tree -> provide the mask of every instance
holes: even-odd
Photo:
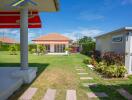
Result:
[[[90,37],[85,36],[79,40],[79,43],[82,47],[82,51],[80,51],[84,54],[88,54],[87,53],[94,50],[95,48],[95,41]]]
[[[14,45],[10,45],[9,47],[9,51],[10,55],[17,55],[17,47],[14,43]]]
[[[38,56],[40,54],[44,54],[46,51],[46,47],[44,45],[38,44],[37,46],[37,50]]]

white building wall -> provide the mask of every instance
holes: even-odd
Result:
[[[102,52],[112,51],[115,52],[121,53],[125,53],[125,37],[126,33],[125,35],[126,31],[125,33],[123,32],[118,32],[120,33],[115,33],[106,35],[101,37],[96,38],[96,50],[98,50]],[[123,37],[123,41],[119,43],[114,43],[112,42],[112,38],[113,36],[117,36],[118,35],[122,35]]]
[[[128,37],[126,39],[126,45],[125,58],[125,66],[127,67],[128,73],[128,74],[132,74],[132,35],[131,31],[128,35]]]
[[[54,44],[50,44],[50,51],[51,53],[54,52]]]

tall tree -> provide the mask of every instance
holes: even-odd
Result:
[[[82,51],[80,51],[84,54],[86,54],[90,51],[93,51],[95,48],[95,41],[90,37],[84,36],[83,38],[79,39],[79,44],[81,45],[82,49]]]

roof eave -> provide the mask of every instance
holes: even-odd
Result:
[[[109,34],[116,32],[123,31],[128,31],[132,30],[132,27],[124,27],[119,29],[103,34],[95,37],[94,36],[95,39],[101,37],[102,37]]]
[[[58,0],[54,0],[54,4],[55,4],[56,11],[59,11],[59,4]]]

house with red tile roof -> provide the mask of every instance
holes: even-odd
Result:
[[[46,47],[46,51],[50,53],[61,53],[65,52],[65,48],[69,47],[69,43],[70,44],[72,40],[67,37],[57,33],[49,33],[51,34],[44,35],[32,40],[35,44],[41,44],[45,46]]]
[[[3,45],[3,43],[6,44],[14,44],[18,42],[14,39],[7,37],[0,37],[0,41]]]

